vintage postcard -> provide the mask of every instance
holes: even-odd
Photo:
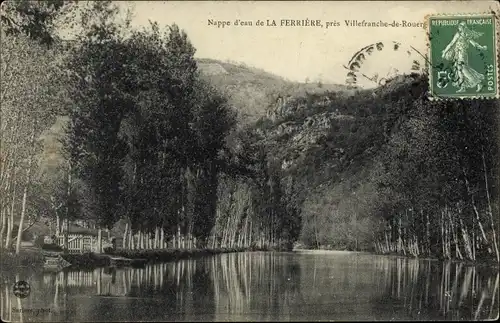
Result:
[[[499,1],[22,1],[3,1],[0,22],[0,318],[6,322],[262,321],[495,320],[499,315],[500,116],[499,87]]]

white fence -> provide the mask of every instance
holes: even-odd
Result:
[[[70,234],[68,237],[68,245],[67,249],[69,253],[74,253],[96,252],[97,248],[97,241],[98,239],[88,235]],[[62,247],[64,246],[64,236],[58,236],[57,239],[57,244]]]

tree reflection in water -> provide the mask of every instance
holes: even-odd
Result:
[[[75,321],[188,320],[319,320],[424,319],[479,320],[495,318],[498,314],[499,273],[494,269],[457,263],[348,253],[312,254],[251,252],[218,255],[198,259],[148,265],[144,268],[103,268],[87,271],[67,271],[55,273],[30,272],[2,273],[1,315],[4,320],[23,321]],[[12,284],[20,278],[31,283],[31,294],[25,299],[18,299],[12,293]],[[11,310],[15,307],[51,309],[32,318],[33,312],[18,313]]]
[[[380,258],[377,264],[385,273],[379,287],[385,288],[385,293],[378,302],[383,303],[391,302],[406,309],[410,318],[418,319],[422,317],[435,317],[438,312],[441,319],[456,320],[476,320],[493,319],[498,315],[499,307],[498,303],[499,283],[499,276],[498,269],[480,266],[467,265],[463,263],[449,261],[445,262],[428,260],[419,260],[404,258],[394,258],[390,261]]]

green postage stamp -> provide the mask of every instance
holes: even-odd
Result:
[[[429,85],[430,99],[475,98],[498,98],[499,91],[498,87],[497,44],[496,23],[494,14],[460,14],[456,15],[437,15],[428,17],[429,41]]]

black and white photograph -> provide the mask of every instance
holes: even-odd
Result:
[[[0,318],[5,322],[76,322],[399,321],[497,321],[500,307],[499,239],[500,229],[500,105],[499,92],[500,4],[496,1],[114,1],[6,0],[0,4]]]

